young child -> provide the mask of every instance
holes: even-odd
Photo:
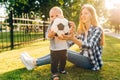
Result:
[[[52,8],[51,9],[49,13],[50,19],[50,21],[51,25],[49,26],[46,35],[47,33],[46,37],[49,38],[50,42],[50,53],[51,59],[50,57],[51,61],[51,66],[52,79],[55,80],[59,80],[59,73],[66,74],[67,72],[65,70],[66,61],[67,57],[67,48],[68,48],[66,40],[62,40],[61,35],[64,34],[68,34],[69,32],[68,20],[64,18],[63,13],[63,11],[58,7],[54,7]],[[21,59],[21,60],[25,66],[26,66],[27,70],[31,70],[37,65],[36,60],[38,59],[35,59],[30,56],[28,56],[30,55],[26,53],[28,52],[23,52],[25,53],[22,53],[20,57]],[[46,62],[49,63],[50,61]],[[41,63],[42,65],[42,62]]]
[[[53,80],[59,80],[59,73],[66,74],[67,72],[65,70],[66,61],[67,57],[67,48],[68,48],[66,40],[61,40],[59,37],[63,34],[68,34],[69,32],[68,20],[64,18],[63,13],[63,11],[58,7],[53,7],[50,11],[49,13],[51,25],[49,26],[47,32],[47,36],[50,40],[50,47],[51,63],[51,71]]]

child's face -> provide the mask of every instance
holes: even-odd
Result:
[[[49,15],[50,17],[50,22],[52,22],[58,15],[53,11],[49,13],[51,14]]]

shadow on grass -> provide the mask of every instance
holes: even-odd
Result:
[[[115,68],[112,65],[106,64],[106,66],[105,66],[99,71],[94,71],[86,69],[85,69],[75,66],[72,64],[68,62],[66,68],[66,69],[68,72],[68,74],[64,75],[66,74],[61,74],[60,76],[60,80],[118,80],[120,79],[119,75],[120,77],[119,70],[118,72],[111,68]],[[50,65],[46,65],[38,67],[37,67],[33,70],[29,71],[24,68],[18,69],[8,72],[4,73],[5,74],[0,75],[0,80],[51,80],[51,78]]]
[[[65,69],[70,73],[67,75],[60,75],[62,76],[61,79],[64,80],[101,80],[101,78],[100,71],[94,71],[86,69],[79,67],[78,67],[74,65],[70,66]]]
[[[40,71],[39,69],[35,70],[37,69],[33,70],[29,71],[25,69],[27,68],[22,68],[20,69],[19,69],[8,72],[5,73],[0,75],[0,80],[50,80],[50,72],[47,72],[50,70],[48,70],[44,69],[46,70],[42,70]],[[43,74],[43,72],[44,72],[44,73]]]
[[[51,76],[50,67],[49,65],[45,66],[38,67],[33,70],[29,71],[24,68],[19,69],[5,73],[1,75],[0,76],[0,80],[51,80]],[[73,65],[71,66],[67,66],[66,69],[68,72],[68,74],[67,75],[63,74],[60,75],[60,80],[101,80],[101,76],[99,71],[94,71],[88,70],[78,67],[77,67]]]

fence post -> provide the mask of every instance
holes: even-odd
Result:
[[[13,48],[14,50],[14,42],[13,29],[14,29],[13,22],[13,13],[11,9],[9,16],[9,20],[10,32],[10,39],[11,47],[10,45],[12,51]]]
[[[45,23],[45,15],[42,15],[43,21],[43,36],[44,40],[43,38],[44,41],[46,36],[44,35],[46,35],[45,32],[45,26],[46,28]]]
[[[46,25],[45,27],[45,21],[43,21],[43,37],[45,41],[46,36],[44,35],[46,35],[45,32],[46,32],[45,29]]]

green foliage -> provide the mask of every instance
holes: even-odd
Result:
[[[64,1],[63,0],[59,0],[60,5],[63,5],[64,3]]]
[[[46,21],[48,17],[49,19],[49,10],[54,6],[58,6],[62,8],[64,12],[65,17],[69,20],[71,20],[75,22],[76,22],[77,26],[79,22],[79,13],[82,5],[87,4],[91,4],[95,7],[97,12],[99,16],[104,16],[105,13],[104,0],[8,0],[7,5],[9,5],[8,8],[9,11],[11,6],[14,10],[14,11],[17,15],[21,15],[23,13],[30,13],[32,10],[35,14],[34,15],[37,13],[39,13],[39,16],[45,15],[45,19]]]
[[[79,20],[79,14],[81,10],[81,7],[85,4],[92,4],[95,8],[98,15],[99,16],[104,16],[105,12],[104,7],[104,0],[75,0],[71,1],[73,0],[69,0],[63,4],[62,8],[64,12],[66,18],[69,18],[67,19],[74,21],[78,26]]]

